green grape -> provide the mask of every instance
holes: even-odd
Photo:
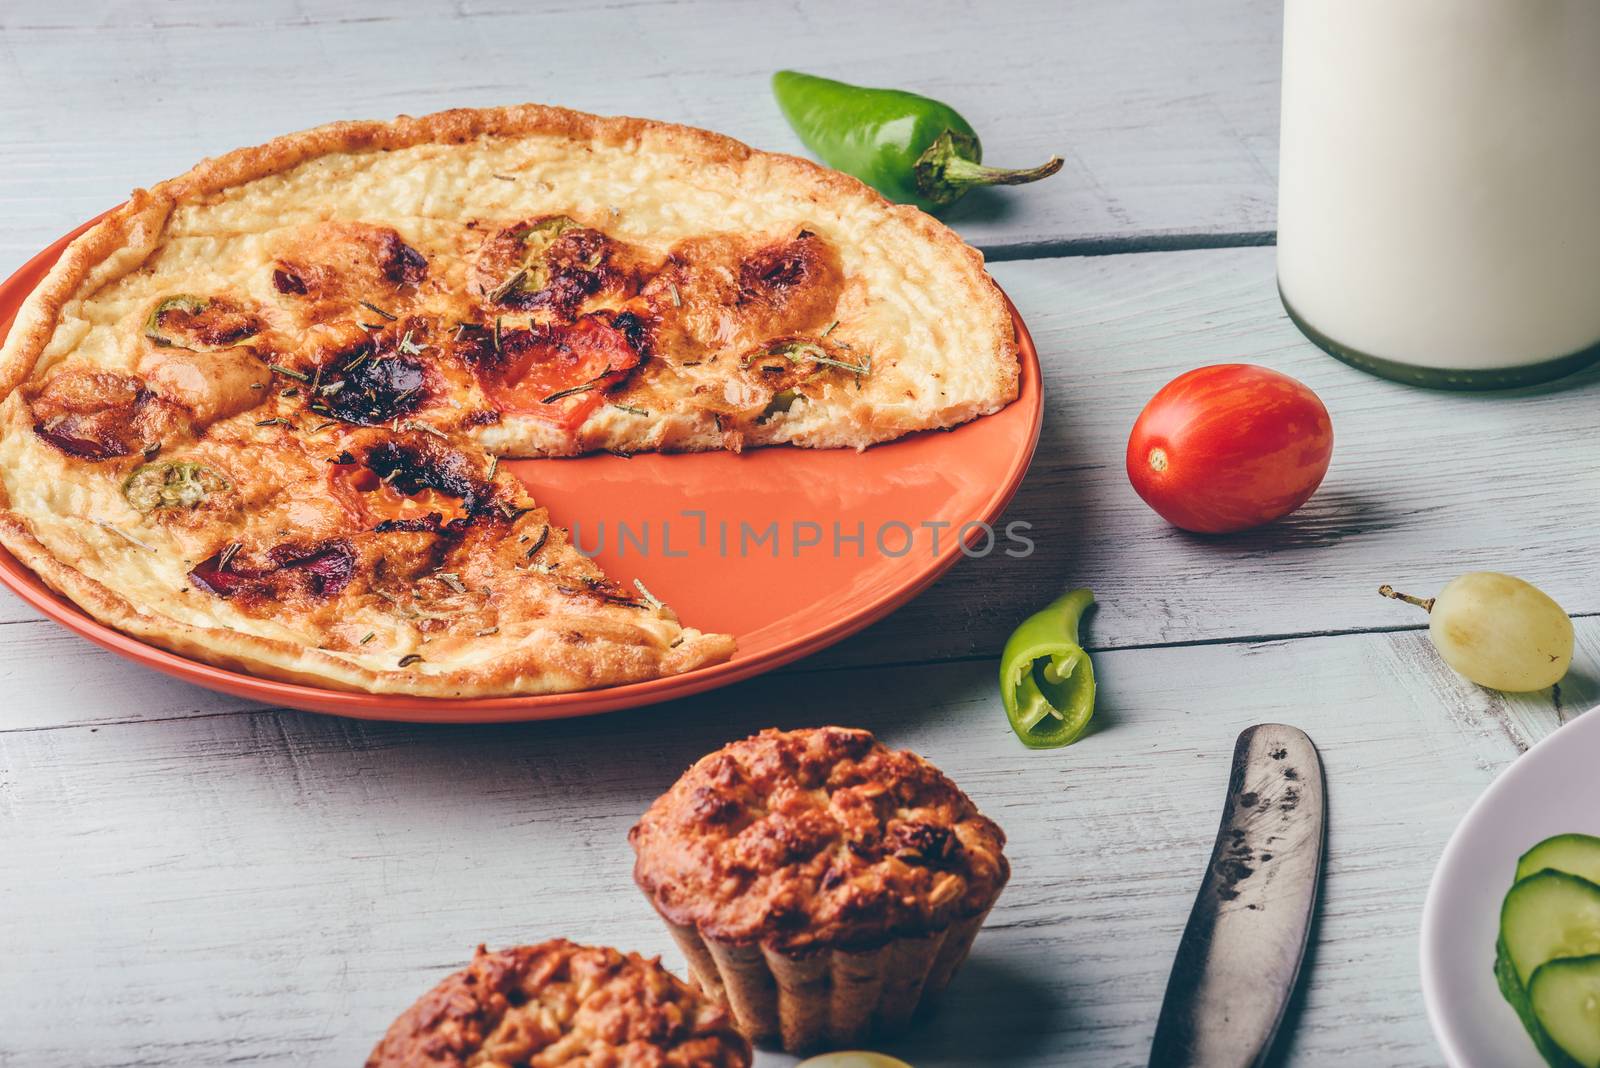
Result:
[[[884,1054],[860,1051],[841,1051],[813,1057],[800,1063],[796,1068],[912,1068],[906,1062]]]
[[[1489,688],[1509,692],[1527,692],[1550,687],[1566,675],[1572,659],[1574,636],[1572,622],[1558,604],[1536,587],[1516,577],[1492,572],[1471,572],[1452,581],[1434,598],[1424,600],[1397,593],[1389,586],[1379,588],[1384,595],[1421,606],[1430,612],[1429,637],[1448,666],[1472,681]]]

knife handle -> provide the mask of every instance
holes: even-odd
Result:
[[[1227,798],[1209,865],[1182,936],[1170,976],[1151,1051],[1150,1068],[1256,1068],[1265,1061],[1296,983],[1317,901],[1325,840],[1326,791],[1319,755],[1309,738],[1298,729],[1280,724],[1259,724],[1243,731],[1236,742]]]

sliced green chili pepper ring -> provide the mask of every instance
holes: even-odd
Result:
[[[1024,621],[1008,639],[1000,663],[1000,684],[1002,700],[1013,729],[1024,744],[1033,748],[1052,748],[1066,745],[1077,739],[1087,727],[1094,713],[1095,685],[1092,662],[1078,641],[1079,622],[1084,611],[1095,602],[1091,590],[1076,589]]]
[[[759,424],[763,424],[778,414],[787,413],[802,395],[792,388],[776,392],[756,421]]]
[[[144,334],[156,347],[175,348],[196,352],[215,352],[230,348],[259,333],[262,323],[245,308],[225,298],[206,298],[188,294],[177,294],[160,300],[145,321]]]
[[[212,494],[225,491],[231,487],[226,477],[194,461],[162,461],[142,465],[133,471],[124,483],[123,492],[129,503],[142,514],[161,508],[195,508]]]
[[[517,271],[491,295],[496,301],[513,292],[536,293],[548,286],[550,270],[544,256],[557,239],[565,232],[579,225],[565,215],[549,217],[529,226],[516,228],[511,235],[523,249],[522,263]]]
[[[179,310],[193,316],[201,314],[208,307],[208,301],[203,298],[186,294],[179,294],[161,300],[152,311],[147,320],[144,329],[144,335],[160,347],[180,347],[175,340],[166,333],[161,318],[170,311]]]

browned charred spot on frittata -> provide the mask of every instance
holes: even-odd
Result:
[[[405,243],[394,230],[385,230],[378,239],[377,259],[385,277],[394,287],[417,287],[428,275],[428,261],[420,252]]]
[[[366,453],[363,463],[383,482],[402,494],[414,496],[427,489],[458,499],[467,515],[475,515],[491,507],[493,486],[481,477],[483,465],[480,459],[426,435],[412,433],[403,439],[393,438],[377,442]]]
[[[803,231],[801,236],[786,241],[774,242],[746,256],[739,268],[739,298],[741,303],[757,302],[779,307],[788,300],[790,292],[803,288],[815,288],[831,274],[836,276],[838,271],[832,249],[814,233]]]
[[[417,339],[418,327],[408,327],[402,331],[396,329],[363,333],[347,340],[345,345],[325,351],[307,386],[307,407],[314,413],[356,425],[372,426],[390,423],[415,411],[429,398],[431,382],[427,362],[432,347]]]
[[[446,520],[442,512],[429,512],[419,516],[381,520],[373,527],[373,531],[380,534],[401,533],[423,533],[446,537],[458,537],[467,530],[472,521],[470,517],[459,517]]]
[[[82,368],[66,368],[53,376],[29,402],[35,432],[40,438],[66,454],[91,461],[101,461],[157,451],[162,443],[191,429],[182,408],[147,389],[143,381],[134,376]]]
[[[609,322],[612,327],[623,335],[632,349],[644,360],[652,351],[654,334],[653,321],[630,310],[616,313],[594,313]]]
[[[307,283],[300,273],[298,268],[280,263],[273,268],[271,277],[275,290],[281,294],[292,295],[305,295],[308,291]]]
[[[457,540],[476,525],[505,530],[505,520],[520,514],[506,504],[493,481],[497,463],[477,452],[458,448],[446,438],[426,431],[416,421],[403,421],[399,432],[385,428],[357,431],[349,436],[349,447],[328,460],[328,490],[349,510],[358,527],[382,535],[429,535]]]
[[[272,267],[272,278],[276,292],[293,297],[308,297],[314,300],[327,296],[337,299],[339,295],[338,277],[333,267],[279,260]]]
[[[630,272],[619,264],[619,245],[601,231],[579,225],[568,216],[556,215],[527,220],[506,228],[485,239],[476,256],[472,272],[472,288],[493,314],[495,310],[530,311],[544,309],[558,319],[571,319],[585,300],[602,293],[624,296],[631,290]]]
[[[739,282],[735,314],[751,327],[761,326],[767,332],[799,333],[821,328],[833,316],[844,280],[835,249],[818,235],[803,231],[800,237],[767,245],[746,256],[739,266]]]
[[[339,387],[336,392],[322,395],[322,403],[329,415],[345,422],[361,425],[378,425],[412,412],[422,403],[427,375],[419,362],[411,358],[389,355],[369,358],[325,373],[325,385]]]
[[[573,316],[584,299],[614,285],[619,279],[619,271],[611,264],[612,248],[611,241],[597,230],[572,230],[558,238],[544,254],[548,277],[545,287],[526,296],[526,307],[548,306],[563,316]]]
[[[462,321],[458,323],[447,332],[443,345],[444,354],[469,367],[485,365],[497,359],[503,350],[507,333],[515,333],[518,328],[507,328],[493,320],[488,324]]]
[[[833,246],[816,233],[805,232],[760,244],[732,234],[687,239],[674,246],[663,266],[641,290],[641,297],[659,323],[662,354],[669,360],[687,353],[697,360],[730,348],[741,352],[774,336],[820,333],[834,317],[843,287],[842,270]]]
[[[384,306],[406,302],[429,277],[429,262],[424,255],[405,242],[394,228],[361,223],[329,221],[302,227],[283,240],[282,253],[271,266],[271,282],[284,303],[298,311],[306,322],[377,317],[364,309],[363,301]]]

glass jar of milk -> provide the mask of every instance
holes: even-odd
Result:
[[[1339,359],[1388,377],[1436,387],[1492,388],[1552,379],[1600,358],[1600,0],[1288,0],[1285,7],[1277,276],[1285,308],[1307,336]]]

